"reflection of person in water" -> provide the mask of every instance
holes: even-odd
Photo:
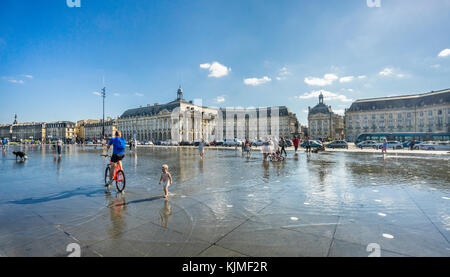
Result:
[[[110,218],[112,226],[109,231],[110,238],[114,239],[119,237],[123,234],[125,227],[125,223],[123,217],[126,213],[127,204],[124,196],[117,194],[112,198],[111,193],[106,194],[108,201],[108,206],[110,213]]]
[[[269,171],[269,162],[267,160],[263,160],[262,167],[263,165],[263,178],[268,179],[269,179],[270,176]]]
[[[168,226],[168,221],[172,214],[171,206],[169,205],[169,201],[166,199],[164,202],[164,206],[160,211],[160,222],[162,227],[167,228]]]

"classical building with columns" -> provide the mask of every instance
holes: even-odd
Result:
[[[302,136],[302,129],[295,114],[290,111],[286,106],[275,106],[274,107],[258,108],[220,108],[216,123],[216,139],[219,140],[236,138],[242,140],[248,139],[257,140],[263,140],[270,137],[278,138],[282,137],[287,138],[291,138],[294,136]]]
[[[182,141],[188,141],[190,142],[204,138],[205,140],[210,141],[214,132],[214,121],[217,115],[217,109],[209,108],[204,106],[200,103],[195,103],[183,100],[183,92],[180,86],[177,92],[177,98],[173,101],[166,104],[156,104],[127,110],[118,119],[118,128],[122,133],[122,137],[128,140],[134,138],[140,141],[168,141],[178,143]]]
[[[363,99],[355,101],[345,113],[346,131],[346,137],[348,141],[354,141],[358,135],[363,133],[406,132],[450,132],[450,89],[439,90],[420,94],[400,96]]]
[[[308,122],[309,132],[308,136],[312,139],[344,139],[344,117],[337,114],[332,111],[331,107],[324,104],[322,92],[319,96],[319,103],[312,108],[308,106]]]

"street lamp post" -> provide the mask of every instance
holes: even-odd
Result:
[[[102,130],[102,139],[106,138],[105,137],[105,101],[106,93],[105,91],[106,89],[105,86],[102,90],[101,95],[103,99],[103,113]]]

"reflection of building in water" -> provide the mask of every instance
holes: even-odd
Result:
[[[118,118],[118,129],[122,132],[122,136],[126,139],[130,139],[136,137],[137,140],[144,141],[150,140],[155,141],[177,141],[175,142],[187,141],[191,142],[203,138],[209,141],[214,131],[213,121],[217,114],[217,110],[203,106],[199,103],[188,102],[183,99],[183,92],[180,86],[177,92],[177,99],[166,104],[156,104],[127,110]]]
[[[344,137],[344,117],[333,112],[330,106],[325,105],[323,101],[323,96],[320,92],[319,99],[319,103],[312,108],[308,107],[308,125],[309,137],[313,139],[340,139]]]
[[[367,99],[363,99],[353,102],[349,109],[346,109],[345,118],[346,125],[345,127],[347,140],[354,141],[361,133],[426,132],[450,132],[450,89],[446,89],[421,94]]]

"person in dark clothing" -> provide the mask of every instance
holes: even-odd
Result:
[[[287,158],[287,153],[285,149],[286,145],[286,142],[284,138],[281,138],[280,144],[281,148],[280,154],[282,155],[284,151],[284,153]]]

